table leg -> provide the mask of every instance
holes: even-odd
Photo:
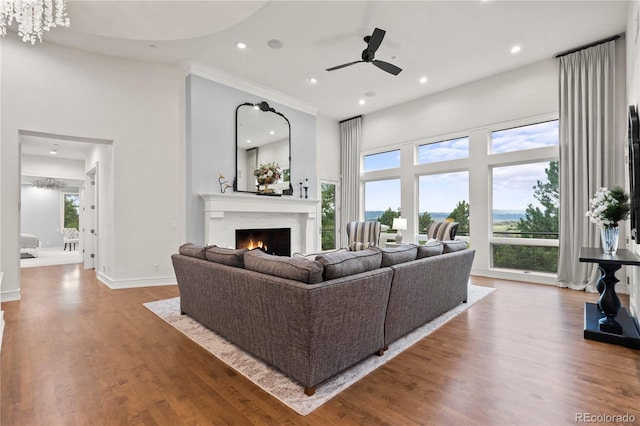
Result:
[[[615,272],[621,268],[621,265],[608,263],[606,264],[599,264],[599,268],[602,274],[597,285],[598,290],[602,289],[598,305],[605,317],[598,320],[600,331],[617,334],[622,334],[622,325],[615,319],[621,306],[620,301],[615,291],[615,284],[619,281],[615,276]]]

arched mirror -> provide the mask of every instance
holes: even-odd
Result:
[[[265,193],[278,195],[283,194],[292,195],[292,187],[290,181],[290,125],[288,119],[282,114],[276,111],[265,102],[256,104],[246,103],[238,106],[236,110],[236,165],[237,171],[234,186],[235,191],[244,192]],[[263,169],[272,169],[275,164],[278,168],[278,179],[269,179],[268,184],[256,174],[256,170]]]

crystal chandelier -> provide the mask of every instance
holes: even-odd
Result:
[[[61,189],[67,186],[66,184],[53,178],[45,178],[43,179],[37,180],[32,183],[34,187],[42,189],[47,189],[56,190]]]
[[[0,0],[0,35],[4,37],[6,34],[6,27],[11,25],[14,19],[18,24],[18,33],[24,42],[30,42],[35,45],[36,40],[41,42],[43,31],[48,31],[52,28],[58,26],[68,27],[70,22],[66,12],[66,7],[65,0]]]

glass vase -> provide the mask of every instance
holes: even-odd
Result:
[[[615,255],[618,246],[619,234],[619,226],[605,226],[601,228],[601,237],[602,247],[604,254]]]

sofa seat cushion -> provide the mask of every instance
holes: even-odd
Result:
[[[209,247],[195,245],[191,243],[185,243],[179,247],[179,254],[183,255],[197,258],[205,260],[207,259],[206,254],[206,249]]]
[[[381,266],[384,267],[391,266],[397,264],[411,261],[416,259],[417,254],[418,250],[417,246],[411,244],[407,244],[399,247],[389,248],[382,248],[382,259]]]
[[[324,268],[324,280],[330,280],[360,273],[377,269],[380,267],[382,260],[382,253],[380,249],[373,247],[359,251],[347,251],[323,254],[319,255],[316,259]]]
[[[467,243],[466,241],[460,240],[453,240],[449,241],[443,241],[442,243],[444,247],[444,253],[449,253],[457,251],[464,250],[468,248]]]
[[[246,269],[282,278],[294,280],[309,284],[321,283],[323,279],[323,266],[318,262],[301,257],[293,257],[277,256],[268,254],[259,249],[255,249],[246,253],[244,257],[244,264]]]
[[[244,268],[244,255],[248,252],[248,248],[236,249],[227,248],[212,246],[206,249],[206,258],[210,261],[230,266]]]
[[[419,259],[438,255],[443,254],[444,250],[444,246],[442,242],[436,241],[431,241],[424,245],[417,246],[417,254],[416,258]]]

